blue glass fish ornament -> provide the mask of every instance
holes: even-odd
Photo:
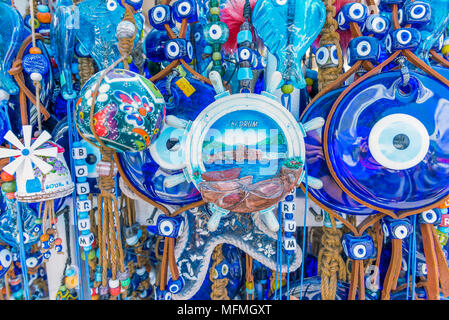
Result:
[[[0,2],[0,21],[0,89],[4,90],[11,95],[18,94],[19,88],[8,73],[14,59],[21,45],[24,31],[24,26],[22,18],[19,12],[9,5]]]
[[[194,53],[194,57],[196,61],[197,72],[207,77],[206,72],[205,72],[207,68],[211,61],[211,58],[204,59],[202,56],[205,54],[205,47],[208,45],[205,39],[203,31],[205,25],[199,22],[192,25],[192,31],[193,35]]]
[[[417,49],[416,54],[419,58],[429,64],[429,52],[440,39],[440,37],[446,29],[449,23],[449,0],[430,0],[426,1],[431,5],[431,17],[430,22],[418,28],[421,34],[421,41]]]
[[[53,53],[53,55],[56,61],[60,71],[60,81],[62,94],[63,98],[67,100],[76,98],[76,94],[73,89],[71,68],[75,44],[75,29],[79,20],[79,9],[75,6],[66,6],[62,5],[56,8],[52,21],[51,28],[51,46]]]
[[[326,13],[325,6],[321,0],[269,0],[267,1],[258,1],[255,6],[252,15],[252,22],[257,34],[267,48],[277,59],[277,71],[281,72],[284,80],[289,80],[296,88],[301,89],[305,87],[306,83],[301,68],[301,60],[306,51],[310,46],[319,34],[324,24]]]

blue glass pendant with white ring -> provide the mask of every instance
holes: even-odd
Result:
[[[402,86],[401,73],[396,70],[368,78],[350,90],[338,105],[332,108],[326,122],[327,135],[324,136],[325,153],[331,173],[339,185],[354,199],[374,209],[393,212],[423,210],[429,208],[449,195],[449,123],[448,119],[449,109],[449,88],[434,78],[424,74],[410,71],[410,81],[406,86]]]

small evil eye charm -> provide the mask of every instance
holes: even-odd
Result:
[[[160,215],[157,221],[156,226],[148,226],[148,231],[152,232],[164,237],[176,238],[183,232],[185,223],[183,217],[179,215],[174,217],[169,217],[164,215]],[[152,229],[156,228],[156,230]]]
[[[212,22],[205,25],[204,30],[204,35],[207,43],[212,44],[210,45],[217,44],[224,44],[228,39],[229,34],[229,30],[227,26],[224,22],[218,21],[214,22]]]
[[[361,260],[370,259],[374,257],[376,253],[374,242],[373,238],[367,234],[360,236],[356,236],[350,233],[348,233],[343,236],[342,245],[345,253],[350,259],[355,260]]]
[[[387,35],[385,39],[385,47],[387,52],[391,53],[400,50],[408,49],[413,50],[417,48],[421,40],[421,36],[420,32],[416,29],[412,28],[400,28]]]
[[[191,42],[184,39],[172,39],[166,42],[165,49],[165,55],[167,60],[171,60],[182,59],[188,63],[193,60],[193,47]]]
[[[440,210],[438,209],[432,209],[423,212],[419,214],[419,222],[425,224],[431,224],[437,226],[439,225],[442,219],[442,215]]]
[[[157,5],[155,6],[149,10],[148,15],[149,21],[152,27],[158,30],[165,30],[164,24],[168,24],[171,28],[175,26],[175,21],[173,16],[172,7],[168,5]]]
[[[378,39],[373,37],[366,36],[362,36],[352,39],[349,43],[347,53],[348,59],[348,63],[351,67],[356,61],[365,60],[369,61],[376,64],[379,60],[381,50],[380,47],[380,43]]]
[[[337,48],[336,46],[332,44],[328,44],[321,47],[317,50],[315,56],[316,62],[319,68],[330,68],[337,67],[339,63]]]
[[[133,246],[137,244],[139,239],[142,235],[142,232],[138,224],[133,224],[132,226],[126,227],[124,229],[124,234],[126,243],[130,246]]]
[[[182,276],[178,276],[180,277],[176,280],[174,280],[171,278],[169,279],[168,284],[168,291],[173,294],[176,294],[180,292],[184,286],[184,281]]]
[[[403,19],[405,24],[410,24],[414,27],[422,26],[430,22],[431,18],[431,9],[430,4],[422,1],[417,1],[413,2],[410,2],[405,5],[403,9]]]
[[[143,4],[143,0],[125,0],[125,3],[129,5],[136,11],[140,10]],[[121,1],[120,2],[121,4]]]
[[[417,263],[416,264],[416,276],[420,277],[421,276],[426,276],[427,274],[427,265],[423,259],[418,259]]]
[[[42,264],[42,261],[43,255],[40,254],[36,255],[36,254],[27,258],[26,261],[27,268],[31,269],[35,269],[36,268]]]
[[[368,14],[368,10],[367,6],[361,3],[350,3],[343,6],[340,10],[337,16],[337,20],[340,30],[349,30],[351,22],[357,23],[361,28],[366,19]]]
[[[198,9],[196,1],[192,0],[177,0],[173,5],[173,14],[175,19],[180,22],[184,19],[188,19],[188,23],[193,23],[198,21]]]
[[[369,16],[368,16],[362,28],[362,31],[363,35],[367,36],[372,34],[373,35],[378,39],[382,39],[386,36],[389,31],[391,25],[390,20],[388,20],[385,16],[377,14],[373,14]]]
[[[253,52],[250,48],[246,47],[239,47],[237,53],[237,58],[238,62],[250,62],[253,60],[254,56]]]
[[[42,254],[44,260],[48,261],[49,260],[51,256],[51,252],[49,251],[47,251]]]
[[[256,51],[255,55],[253,52],[253,58],[251,61],[251,66],[253,70],[256,70],[265,69],[267,65],[266,59],[265,57],[261,55]]]
[[[382,229],[385,235],[386,236],[391,238],[392,239],[400,239],[400,240],[404,239],[409,236],[412,231],[412,226],[407,218],[401,219],[394,219],[390,217],[384,217],[382,220]]]
[[[41,224],[37,224],[32,228],[32,232],[34,236],[38,236],[41,232],[42,230],[42,226]]]

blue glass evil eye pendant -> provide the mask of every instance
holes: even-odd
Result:
[[[449,111],[449,89],[443,83],[427,75],[410,71],[408,84],[402,83],[401,72],[392,71],[367,78],[347,93],[338,104],[334,104],[326,121],[324,140],[325,157],[331,173],[335,180],[346,193],[358,202],[382,212],[420,212],[432,208],[449,195],[449,143],[447,139],[449,128],[445,116]]]

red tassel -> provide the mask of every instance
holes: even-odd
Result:
[[[240,30],[241,25],[245,22],[243,15],[243,10],[246,0],[228,0],[225,5],[223,9],[220,9],[220,21],[225,22],[229,29],[229,36],[227,41],[222,47],[227,54],[234,52],[237,48],[237,35]],[[251,7],[252,11],[254,7],[257,0],[250,0]]]

